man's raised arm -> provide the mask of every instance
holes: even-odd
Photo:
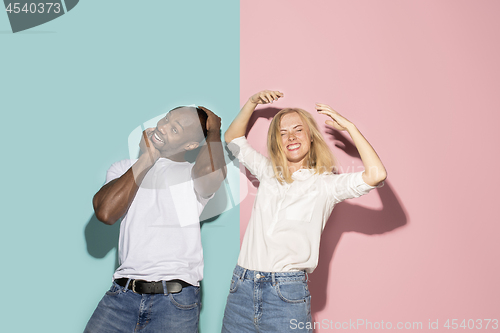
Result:
[[[198,155],[194,166],[192,170],[192,176],[194,180],[194,186],[198,194],[204,197],[207,197],[216,192],[225,178],[226,176],[226,169],[222,145],[220,135],[221,119],[211,111],[209,109],[200,106],[199,108],[206,112],[208,117],[206,125],[207,131],[206,145],[202,147]]]
[[[160,156],[159,151],[154,148],[149,138],[153,130],[152,128],[144,130],[140,145],[142,153],[137,162],[124,174],[120,177],[111,181],[103,186],[93,197],[93,206],[97,219],[108,225],[112,225],[121,217],[126,213],[136,195],[138,189],[149,169],[153,166]]]

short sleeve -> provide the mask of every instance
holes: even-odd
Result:
[[[215,195],[213,194],[205,199],[195,191],[193,179],[190,179],[184,182],[181,182],[172,186],[169,186],[170,194],[172,200],[175,208],[175,210],[180,218],[179,222],[182,227],[194,224],[199,223],[199,217],[208,201]]]
[[[327,192],[330,200],[335,204],[347,199],[359,197],[368,193],[373,189],[382,187],[384,184],[383,182],[377,186],[372,186],[365,183],[362,177],[363,170],[355,173],[337,174],[333,174],[325,175],[325,180],[327,188]]]
[[[272,167],[269,159],[264,156],[251,147],[246,138],[244,137],[235,138],[228,144],[228,148],[232,153],[250,172],[260,180],[269,172],[272,172]]]
[[[206,198],[202,196],[197,192],[195,191],[197,202],[198,212],[200,216],[201,214],[201,213],[206,205],[207,205],[208,201],[215,197],[215,193],[213,193],[208,197],[206,197]]]
[[[132,160],[126,159],[128,160],[122,160],[115,163],[111,165],[111,166],[108,170],[106,176],[106,184],[113,180],[118,178],[120,177],[128,171],[133,164]]]
[[[197,191],[195,185],[195,180],[193,177],[192,170],[194,166],[194,164],[190,164],[189,171],[191,186],[191,187],[194,192],[196,196],[197,201],[200,205],[199,208],[203,209],[203,208],[208,202],[211,199],[215,196],[215,192],[208,196],[209,197],[204,197],[200,194]],[[206,176],[201,176],[201,178],[205,177],[209,177],[209,175],[204,175]]]
[[[192,179],[192,186],[194,191],[196,195],[196,197],[201,209],[205,208],[204,207],[208,202],[211,199],[215,196],[215,193],[213,193],[207,197],[204,197],[196,191],[196,189],[194,185],[194,181]]]

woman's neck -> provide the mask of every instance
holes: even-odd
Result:
[[[293,163],[289,161],[288,162],[288,168],[291,174],[292,174],[297,171],[301,169],[307,169],[307,168],[302,161],[298,163]]]

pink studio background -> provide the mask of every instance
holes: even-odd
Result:
[[[496,190],[499,186],[498,165],[500,86],[500,1],[345,1],[253,0],[241,2],[241,104],[253,93],[265,89],[279,89],[286,97],[271,106],[281,109],[288,106],[300,107],[312,112],[315,101],[328,104],[356,124],[377,151],[388,171],[386,186],[364,197],[344,202],[336,207],[323,234],[319,266],[310,277],[314,320],[389,322],[422,322],[425,331],[429,322],[438,320],[439,330],[448,331],[443,325],[447,319],[500,319],[500,248],[498,240],[500,228]],[[352,147],[343,145],[337,133],[324,133],[345,172],[357,171],[362,164],[357,156],[351,157]],[[250,142],[266,155],[266,135],[271,112],[260,106],[261,111],[248,135]],[[241,204],[241,234],[245,231],[255,194],[255,190]],[[317,121],[323,129],[326,117],[316,114]]]

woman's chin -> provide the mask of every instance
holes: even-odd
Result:
[[[307,154],[287,154],[287,156],[286,156],[289,163],[298,163],[304,160]]]

